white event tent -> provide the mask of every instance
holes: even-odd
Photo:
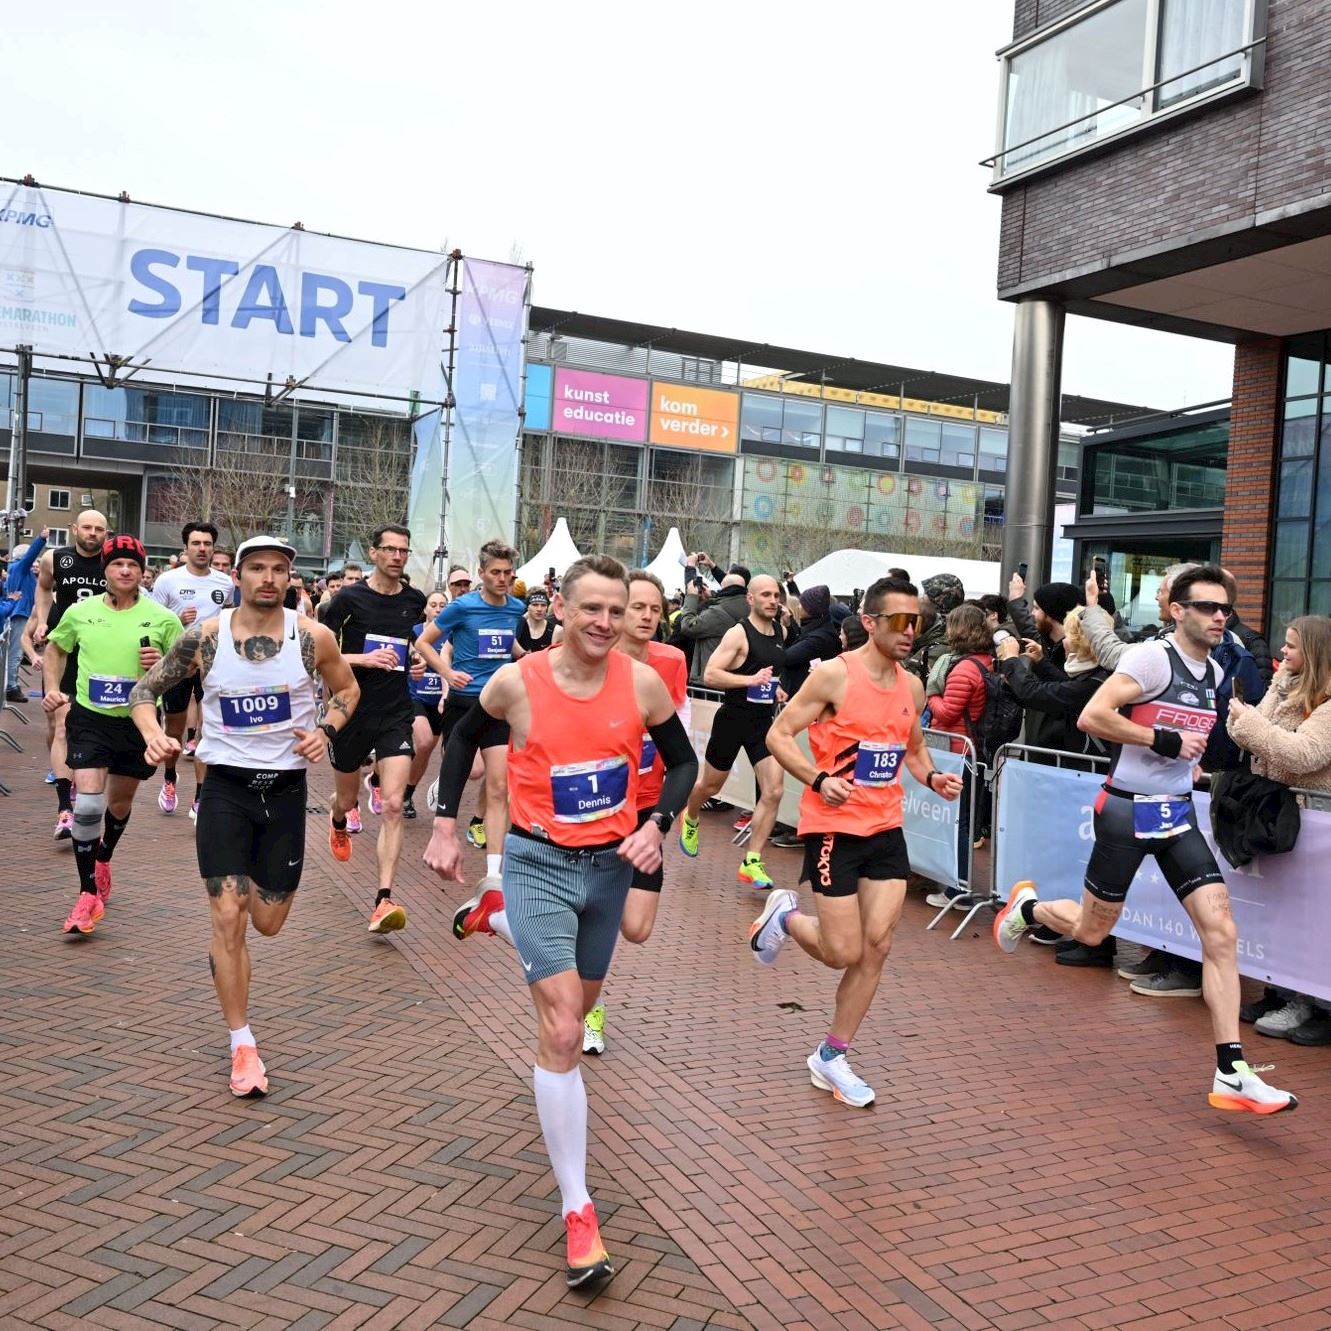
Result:
[[[541,551],[516,571],[516,578],[526,583],[529,589],[543,585],[547,572],[553,567],[556,578],[561,578],[568,567],[582,556],[571,536],[565,519],[560,517]]]
[[[659,578],[665,588],[667,595],[672,595],[684,591],[685,571],[681,561],[686,553],[678,529],[671,527],[661,550],[653,561],[647,566],[647,570]]]
[[[913,555],[845,548],[834,551],[796,574],[796,581],[801,589],[825,584],[834,596],[850,597],[855,589],[865,589],[877,579],[886,575],[890,567],[901,567],[908,571],[914,584],[920,588],[926,579],[940,573],[951,573],[961,578],[967,597],[1003,592],[1000,582],[1000,565],[995,562]]]

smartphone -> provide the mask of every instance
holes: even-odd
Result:
[[[1109,587],[1106,560],[1098,556],[1093,559],[1093,568],[1100,594],[1106,593]]]
[[[151,647],[151,641],[149,637],[145,635],[140,638],[139,643],[140,647],[145,649]]]
[[[1028,574],[1028,564],[1025,560],[1019,563],[1017,571],[1019,576],[1025,581]]]
[[[1233,698],[1241,702],[1245,702],[1243,685],[1240,677],[1236,674],[1231,681],[1231,689]]]

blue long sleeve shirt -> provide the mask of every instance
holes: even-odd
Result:
[[[4,598],[0,602],[0,625],[12,617],[18,623],[26,622],[34,608],[37,579],[34,569],[36,561],[44,551],[47,539],[39,534],[31,543],[26,553],[10,566],[6,580]],[[19,593],[17,599],[12,599],[15,592]]]

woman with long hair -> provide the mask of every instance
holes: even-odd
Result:
[[[1248,705],[1236,698],[1230,700],[1227,727],[1232,740],[1251,755],[1253,773],[1292,787],[1331,793],[1331,618],[1311,615],[1294,619],[1286,629],[1281,665],[1260,704]],[[1303,995],[1267,988],[1259,1001],[1245,1006],[1240,1015],[1255,1021],[1257,1033],[1308,1045],[1331,1045],[1331,1013]]]

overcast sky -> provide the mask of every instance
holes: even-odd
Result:
[[[96,191],[307,228],[503,259],[515,251],[534,264],[536,303],[820,351],[1003,380],[1009,376],[1011,309],[994,298],[999,206],[977,161],[992,151],[997,87],[995,51],[1011,33],[1010,0],[798,4],[683,0],[667,5],[478,0],[474,3],[231,0],[225,5],[57,0],[8,7],[0,37],[11,126],[2,175],[34,174],[41,183]],[[1222,345],[1072,318],[1067,329],[1064,390],[1165,407],[1229,397],[1232,350]]]

